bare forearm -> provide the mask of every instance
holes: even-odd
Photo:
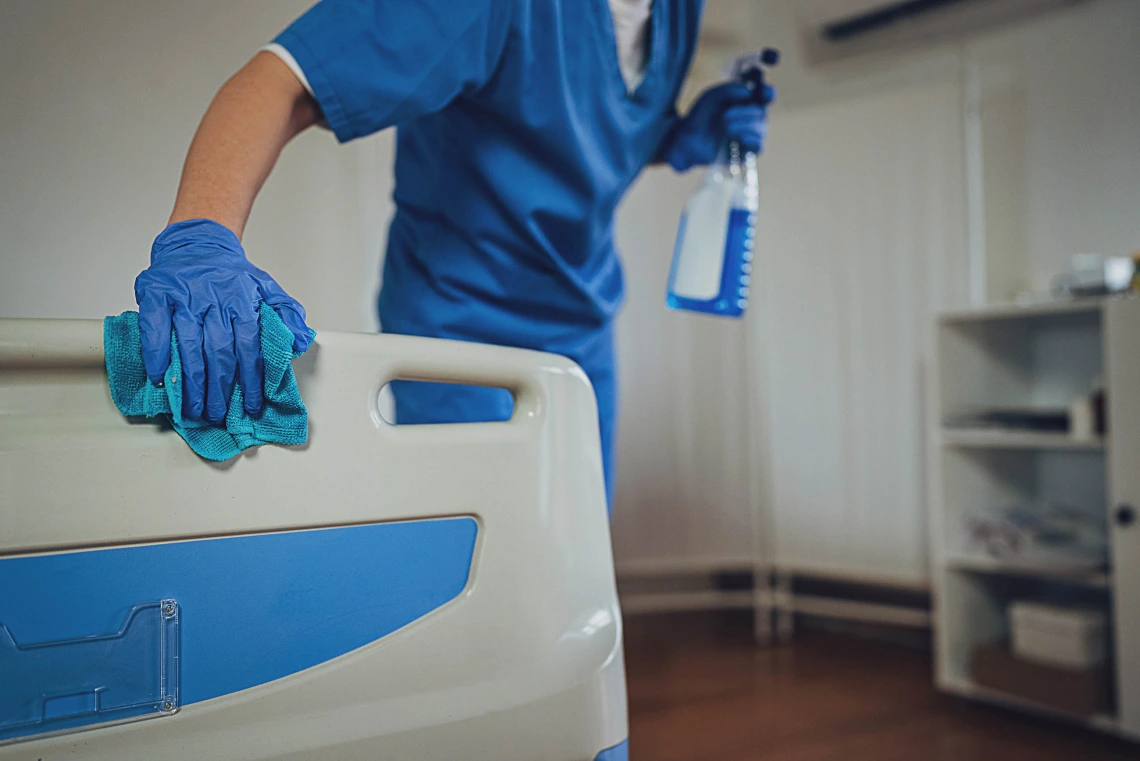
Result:
[[[207,218],[222,224],[241,237],[257,194],[271,171],[285,145],[298,134],[319,121],[320,113],[316,103],[285,64],[272,54],[262,51],[227,82],[216,95],[201,123],[189,149],[170,223],[199,218]]]

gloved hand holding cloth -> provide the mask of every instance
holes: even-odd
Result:
[[[235,233],[211,220],[197,219],[170,224],[153,243],[150,266],[135,281],[143,359],[148,379],[158,387],[170,362],[172,326],[177,335],[183,378],[183,418],[219,423],[224,419],[235,381],[240,379],[246,413],[256,416],[263,406],[263,373],[258,316],[261,302],[271,307],[294,335],[293,348],[298,354],[306,351],[312,339],[303,308],[266,273],[249,262]]]
[[[307,441],[307,415],[290,362],[307,350],[316,334],[305,325],[305,310],[263,271],[248,263],[236,234],[211,220],[198,219],[172,224],[158,236],[152,249],[151,266],[139,275],[134,286],[140,310],[104,320],[104,347],[112,398],[123,415],[153,417],[164,415],[197,454],[214,461],[227,460],[247,447],[268,443],[299,444]]]

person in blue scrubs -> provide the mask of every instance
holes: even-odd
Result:
[[[184,416],[220,422],[235,381],[242,383],[247,411],[257,415],[262,404],[257,309],[262,300],[276,309],[294,333],[298,350],[309,342],[304,310],[268,274],[249,263],[239,241],[254,200],[284,145],[302,130],[323,123],[342,143],[397,126],[394,204],[378,310],[384,332],[490,343],[553,352],[574,359],[590,377],[596,393],[608,495],[612,504],[617,393],[612,324],[625,290],[614,240],[614,214],[619,201],[639,172],[650,163],[667,162],[679,171],[710,162],[729,136],[760,150],[767,116],[748,86],[731,82],[707,90],[683,118],[674,107],[696,46],[702,2],[693,0],[322,0],[287,28],[218,92],[190,148],[170,225],[156,238],[149,267],[135,281],[147,376],[159,383],[170,360],[170,331],[175,329],[185,375]],[[507,391],[404,382],[393,385],[400,424],[507,419],[512,405]],[[618,15],[622,3],[642,6],[631,56],[641,64],[632,83],[622,69],[631,58],[629,16]]]

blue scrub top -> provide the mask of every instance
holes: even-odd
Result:
[[[703,0],[653,0],[644,80],[629,93],[621,74],[608,0],[322,0],[275,39],[300,65],[331,129],[342,143],[398,124],[393,215],[378,307],[385,332],[476,341],[548,351],[568,356],[584,368],[595,388],[608,499],[612,507],[617,396],[611,323],[623,299],[623,276],[614,241],[614,210],[636,176],[654,157],[677,117],[674,105],[694,52]],[[399,382],[393,384],[400,424],[507,419],[511,413],[511,397],[505,390]]]
[[[614,242],[614,209],[639,171],[652,160],[676,116],[674,104],[695,49],[702,0],[654,0],[651,14],[645,78],[633,93],[628,93],[619,66],[608,0],[322,0],[275,39],[292,54],[304,72],[330,127],[342,143],[398,124],[394,196],[397,210],[391,225],[379,309],[384,330],[544,349],[604,330],[623,301],[623,275]]]

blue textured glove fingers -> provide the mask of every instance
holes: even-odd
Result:
[[[263,388],[264,366],[260,343],[260,326],[256,315],[253,320],[236,318],[233,324],[235,348],[237,352],[238,368],[238,375],[243,391],[243,405],[246,412],[252,416],[260,413],[264,403]]]
[[[660,156],[677,171],[684,171],[696,165],[707,165],[715,159],[724,141],[723,124],[723,112],[730,107],[751,102],[753,98],[752,90],[742,82],[730,82],[707,89],[695,102],[686,116],[679,120],[667,138]]]
[[[222,422],[225,418],[234,384],[238,361],[235,346],[235,339],[231,322],[219,307],[213,306],[207,310],[203,322],[203,343],[206,373],[204,417],[208,422],[216,424]]]
[[[176,306],[173,317],[173,327],[177,336],[182,375],[178,382],[182,382],[182,414],[185,419],[196,420],[202,417],[204,403],[206,376],[206,367],[203,349],[203,329],[198,317],[187,309]]]
[[[274,307],[276,312],[294,335],[294,342],[293,349],[297,352],[306,352],[312,342],[312,336],[305,321],[306,313],[299,303],[293,302],[289,304],[281,304]]]
[[[764,83],[762,92],[759,97],[754,97],[754,102],[756,102],[760,105],[766,107],[776,101],[777,92],[776,88],[770,84]]]
[[[757,93],[744,82],[729,82],[708,89],[699,97],[685,117],[679,120],[667,137],[659,156],[677,171],[684,171],[696,165],[706,165],[713,162],[727,138],[739,139],[743,146],[754,151],[762,149],[766,125],[766,104],[775,99],[775,89],[765,84],[763,93]]]
[[[302,352],[307,350],[312,339],[310,331],[305,322],[306,314],[304,308],[295,300],[283,291],[277,283],[267,276],[265,280],[258,285],[263,301],[275,310],[285,324],[294,335],[293,351]]]
[[[141,339],[142,356],[147,376],[152,384],[162,387],[164,380],[164,375],[170,363],[172,319],[173,308],[167,300],[165,293],[156,288],[140,291],[136,280],[136,299],[139,305],[139,320]]]
[[[754,152],[762,152],[767,130],[766,107],[754,104],[732,106],[724,112],[724,130],[725,136],[738,142],[746,150]]]
[[[752,90],[747,84],[733,81],[711,87],[703,93],[694,104],[685,119],[694,119],[694,126],[699,126],[707,129],[715,126],[715,122],[729,106],[754,102],[754,95]]]
[[[724,133],[726,137],[736,140],[747,150],[758,153],[763,151],[768,126],[767,119],[767,106],[776,100],[776,89],[765,83],[761,95],[754,94],[751,102],[729,106],[724,112],[723,117]]]
[[[135,288],[145,367],[151,382],[160,383],[170,361],[170,331],[173,324],[183,368],[183,416],[190,420],[201,419],[204,413],[209,422],[220,422],[225,417],[236,377],[242,383],[245,410],[256,415],[263,406],[263,361],[260,351],[259,305],[263,300],[273,307],[293,333],[295,349],[307,349],[311,340],[303,309],[268,274],[249,263],[239,241],[232,231],[210,220],[199,219],[173,223],[156,238],[151,255],[151,266],[137,277]]]

